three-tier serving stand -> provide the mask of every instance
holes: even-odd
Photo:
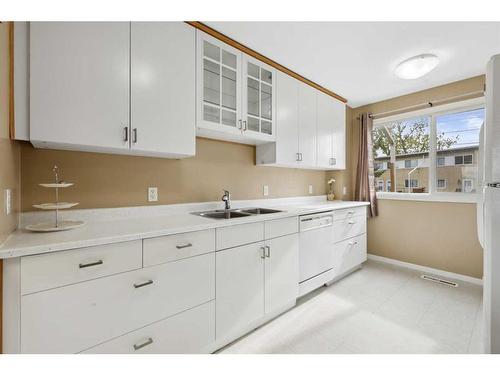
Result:
[[[54,183],[40,183],[39,185],[45,188],[50,188],[55,189],[55,202],[38,204],[33,205],[33,207],[43,210],[52,210],[55,212],[54,217],[54,221],[40,223],[26,226],[26,229],[30,231],[39,232],[50,232],[67,230],[80,227],[84,225],[84,221],[60,220],[59,215],[59,210],[71,208],[79,204],[75,202],[59,202],[59,189],[73,186],[73,183],[65,182],[59,178],[58,168],[56,164],[53,169],[54,175]]]

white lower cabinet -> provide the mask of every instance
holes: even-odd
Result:
[[[364,234],[345,240],[336,244],[334,255],[335,275],[339,276],[358,266],[367,260],[367,252],[366,235]]]
[[[255,327],[264,315],[264,242],[259,242],[222,251],[216,253],[216,288],[217,292],[216,305],[216,336],[217,342],[228,343]]]
[[[265,311],[266,315],[273,314],[289,304],[297,298],[298,294],[299,266],[298,259],[298,233],[276,238],[266,241],[265,279]]]
[[[211,253],[195,257],[99,279],[23,296],[21,300],[21,353],[75,353],[129,332],[211,300],[215,298],[215,254]]]
[[[143,354],[186,354],[209,353],[213,350],[215,335],[215,300],[211,301],[166,319],[137,330],[82,352],[86,354],[132,354],[136,353]]]
[[[216,307],[216,340],[218,346],[225,345],[260,325],[286,309],[294,305],[298,294],[298,233],[258,242],[221,251],[216,253],[216,288],[217,292]]]

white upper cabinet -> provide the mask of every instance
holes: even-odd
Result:
[[[195,29],[185,23],[177,22],[132,22],[131,29],[131,152],[143,154],[169,154],[173,157],[191,156],[195,154]]]
[[[298,113],[299,120],[298,118],[299,165],[307,167],[310,166],[316,166],[316,146],[317,142],[316,121],[316,90],[310,86],[296,80],[299,88]]]
[[[30,28],[30,139],[35,146],[101,151],[126,150],[130,147],[126,137],[129,124],[129,82],[130,22],[32,22]]]
[[[275,139],[276,93],[276,73],[274,69],[259,61],[248,56],[244,55],[242,62],[243,82],[243,106],[243,135],[256,140],[267,141],[272,141]]]
[[[181,22],[130,23],[126,22],[44,22],[30,24],[30,139],[34,146],[76,150],[131,154],[177,158],[195,155],[195,29]]]
[[[209,132],[226,133],[240,136],[243,128],[241,114],[241,52],[202,32],[198,32],[197,48],[197,124],[200,129],[205,129]]]
[[[321,92],[317,92],[317,167],[324,169],[345,169],[345,112],[345,104]]]
[[[345,104],[284,73],[277,72],[276,101],[276,142],[258,145],[256,152],[256,164],[309,169],[345,169]]]
[[[275,70],[267,65],[244,54],[240,51],[198,30],[197,45],[197,131],[199,135],[220,139],[253,144],[272,141],[275,139],[274,133],[275,125],[274,115],[275,111]]]

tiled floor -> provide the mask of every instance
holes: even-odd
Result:
[[[458,289],[423,280],[419,277],[421,273],[368,260],[363,268],[327,288],[322,288],[301,299],[296,307],[224,349],[222,353],[425,353],[481,353],[482,299],[482,290],[480,286],[460,282]]]

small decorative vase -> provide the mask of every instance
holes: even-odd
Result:
[[[335,196],[333,192],[329,192],[327,195],[327,200],[329,201],[333,201],[335,198]]]

